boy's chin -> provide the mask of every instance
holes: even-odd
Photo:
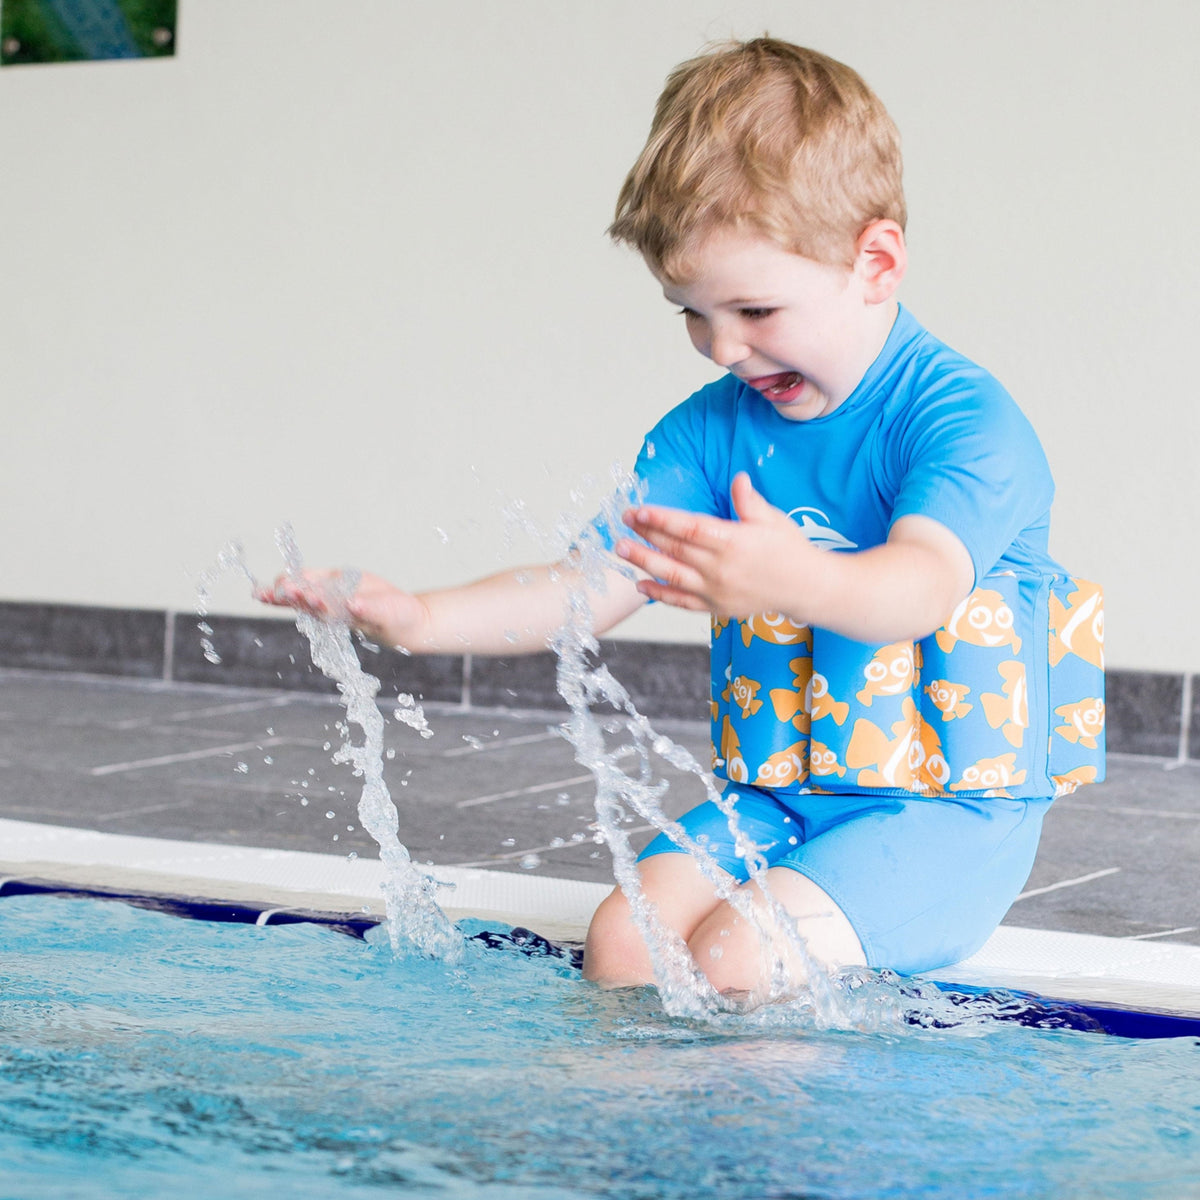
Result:
[[[807,421],[826,415],[836,407],[822,393],[805,391],[806,393],[789,404],[773,406],[778,414],[786,420],[797,422]]]

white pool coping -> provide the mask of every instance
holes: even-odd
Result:
[[[383,866],[378,860],[299,851],[265,849],[105,833],[69,827],[0,819],[0,878],[55,883],[71,886],[333,913],[382,915]],[[1001,926],[976,955],[928,975],[939,982],[1030,992],[1054,999],[1200,1017],[1200,947]],[[452,919],[471,917],[525,926],[551,939],[581,942],[594,909],[611,888],[605,884],[471,868],[426,867],[445,887],[438,900]]]

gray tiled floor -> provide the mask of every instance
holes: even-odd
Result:
[[[357,780],[330,756],[342,739],[337,702],[311,695],[0,672],[0,816],[132,834],[279,848],[370,853],[374,843],[356,826]],[[427,707],[435,737],[425,739],[394,719],[387,725],[387,779],[400,812],[400,835],[418,860],[609,881],[612,869],[606,848],[592,842],[592,786],[569,744],[554,730],[563,717]],[[1008,915],[1011,924],[1200,944],[1200,906],[1195,867],[1200,857],[1200,763],[1113,756],[1107,782],[1058,801],[1047,818],[1041,850],[1026,892]],[[674,816],[702,797],[699,782],[673,771],[664,807]],[[662,722],[662,730],[704,762],[708,731],[696,724]],[[635,845],[648,837],[632,823]]]

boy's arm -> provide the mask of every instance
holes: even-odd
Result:
[[[560,563],[532,566],[500,573],[466,585],[417,594],[406,592],[378,576],[363,573],[352,596],[339,598],[340,571],[306,571],[298,578],[281,575],[271,587],[258,589],[257,598],[266,603],[295,608],[326,618],[343,612],[352,625],[371,640],[415,653],[476,653],[484,655],[513,655],[546,650],[552,637],[568,620],[571,593],[583,589],[592,615],[592,633],[605,633],[647,601],[625,571],[615,566],[602,568],[603,591],[591,585],[572,556]]]
[[[735,477],[731,495],[739,520],[733,521],[648,506],[625,513],[625,523],[654,547],[624,538],[615,548],[619,555],[654,577],[637,585],[646,596],[682,607],[710,611],[720,616],[746,617],[761,612],[780,612],[801,623],[824,628],[859,641],[877,643],[924,637],[941,625],[973,586],[974,567],[966,547],[953,532],[930,518],[909,515],[895,522],[886,544],[854,553],[818,551],[793,521],[755,492],[746,474]]]

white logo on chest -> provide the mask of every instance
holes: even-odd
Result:
[[[831,550],[848,550],[857,548],[857,544],[847,538],[831,526],[827,514],[821,510],[811,507],[797,507],[786,514],[797,522],[810,542],[820,549]]]

